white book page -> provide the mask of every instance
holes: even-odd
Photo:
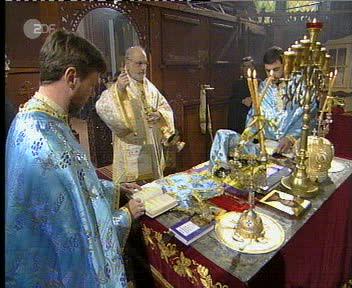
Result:
[[[156,214],[163,210],[171,204],[175,203],[176,199],[167,194],[161,194],[163,195],[159,195],[153,198],[148,199],[145,203],[145,206],[147,212],[151,214]]]
[[[163,193],[161,186],[157,185],[151,185],[145,184],[147,185],[142,186],[142,190],[137,192],[133,194],[132,198],[134,199],[138,198],[145,202],[149,199],[150,199],[158,195],[164,194]]]
[[[191,234],[201,228],[192,222],[190,220],[182,225],[176,228],[177,231],[182,235],[187,236]]]

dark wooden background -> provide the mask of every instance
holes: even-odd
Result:
[[[138,33],[141,45],[146,48],[150,63],[148,75],[150,79],[168,100],[174,111],[177,129],[181,132],[182,138],[186,143],[186,148],[177,156],[177,170],[180,171],[207,160],[211,144],[209,135],[201,135],[199,119],[199,97],[201,84],[208,84],[216,89],[209,93],[210,106],[214,133],[218,129],[227,127],[228,104],[233,82],[239,75],[239,62],[242,57],[249,55],[260,60],[266,47],[265,38],[266,32],[264,27],[236,17],[195,10],[185,5],[174,3],[150,2],[134,3],[124,2],[115,4],[80,2],[71,3],[67,2],[46,2],[26,3],[6,2],[6,51],[11,61],[11,69],[6,88],[6,93],[17,106],[29,99],[38,87],[39,75],[38,60],[39,50],[48,34],[44,34],[33,40],[29,39],[24,35],[23,26],[28,19],[37,19],[42,23],[55,24],[57,28],[62,27],[74,31],[83,17],[93,9],[101,7],[107,7],[123,13],[128,17]],[[97,129],[103,124],[94,115],[88,120],[91,156],[95,165],[99,167],[110,164],[112,160],[111,138],[100,134],[108,133],[106,129]]]

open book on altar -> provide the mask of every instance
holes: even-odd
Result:
[[[164,192],[161,186],[157,184],[153,183],[149,183],[142,186],[142,190],[133,194],[132,198],[134,199],[139,198],[144,202],[146,211],[146,215],[152,218],[154,218],[178,205],[177,199]]]

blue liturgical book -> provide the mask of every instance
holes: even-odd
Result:
[[[291,171],[292,170],[288,168],[283,166],[272,164],[267,168],[267,182],[265,186],[260,187],[264,193],[265,191],[266,193],[270,191],[280,183],[281,179],[282,178],[286,176],[290,175]]]
[[[170,227],[169,230],[174,234],[176,238],[184,244],[188,246],[189,245],[212,230],[213,229],[215,225],[215,221],[213,221],[209,224],[204,226],[200,226],[191,221],[191,218],[187,218],[183,220]]]

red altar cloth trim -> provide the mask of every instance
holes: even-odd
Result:
[[[170,239],[170,244],[176,244],[177,250],[183,253],[185,257],[194,260],[199,264],[209,269],[209,275],[211,275],[212,283],[214,285],[219,282],[222,285],[216,287],[246,287],[246,285],[226,271],[216,265],[196,250],[190,246],[185,246],[175,238]],[[201,288],[208,287],[201,283],[193,284],[188,277],[182,277],[175,272],[172,266],[162,259],[158,249],[152,249],[150,244],[147,248],[149,263],[172,285],[176,288],[178,287],[187,288]],[[162,233],[168,230],[163,225],[156,221],[145,216],[140,219],[141,224],[143,224],[147,227],[155,231]]]

